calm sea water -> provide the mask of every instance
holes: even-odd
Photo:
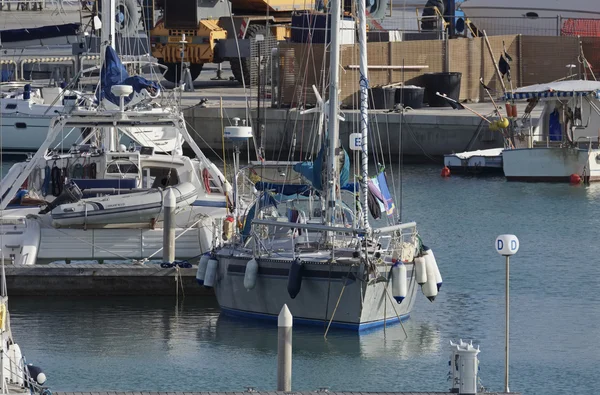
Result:
[[[439,178],[440,166],[406,166],[404,174],[404,220],[417,220],[424,242],[433,248],[444,279],[442,291],[433,304],[420,294],[412,316],[405,324],[407,339],[399,326],[361,336],[333,331],[325,341],[322,329],[294,328],[293,390],[312,390],[327,386],[332,390],[377,391],[447,391],[449,340],[470,339],[481,346],[480,382],[489,390],[502,390],[504,362],[504,259],[494,251],[493,242],[499,233],[515,233],[521,241],[520,251],[511,261],[511,390],[531,394],[593,394],[600,385],[600,304],[599,287],[600,185],[579,188],[566,185],[506,183],[503,178]],[[68,391],[131,391],[135,390],[174,391],[243,390],[247,386],[269,391],[276,388],[276,326],[220,317],[216,301],[189,297],[177,306],[174,298],[12,298],[10,307],[13,331],[29,361],[45,367],[52,389]]]

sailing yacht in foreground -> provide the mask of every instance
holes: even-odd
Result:
[[[328,109],[327,140],[314,161],[296,164],[293,169],[308,180],[308,185],[267,185],[245,215],[245,226],[229,242],[201,259],[197,276],[198,282],[214,288],[219,305],[225,314],[272,319],[276,319],[283,305],[287,304],[297,323],[326,325],[358,330],[371,328],[407,318],[414,304],[418,283],[429,300],[434,300],[442,281],[433,253],[422,244],[414,222],[398,223],[393,219],[387,227],[371,228],[368,218],[368,209],[377,211],[380,203],[391,220],[394,212],[394,204],[388,190],[384,172],[379,171],[376,177],[369,177],[368,156],[367,78],[365,0],[359,2],[361,57],[361,127],[360,148],[362,152],[360,186],[349,184],[349,157],[339,144],[339,108],[338,93],[340,44],[338,34],[331,34],[330,106],[320,105],[322,109]],[[251,136],[251,129],[246,126],[226,127],[225,135],[235,140]],[[331,32],[338,32],[340,20],[340,0],[333,0]],[[352,202],[360,188],[360,203],[350,206],[343,201],[343,191],[353,191]],[[239,200],[237,192],[237,180],[234,180],[235,199]],[[257,187],[266,183],[256,182]]]
[[[1,271],[2,271],[0,280],[1,284],[0,305],[0,351],[2,354],[0,360],[0,393],[10,395],[51,395],[51,391],[44,387],[46,380],[46,376],[42,369],[31,364],[27,364],[19,346],[13,339],[10,323],[10,315],[8,309],[8,298],[6,290],[6,285],[3,261],[0,259]]]

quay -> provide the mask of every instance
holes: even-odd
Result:
[[[198,286],[195,278],[197,266],[190,268],[181,268],[177,267],[163,268],[158,263],[146,263],[142,265],[106,263],[54,263],[41,265],[5,265],[7,287],[11,295],[78,296],[121,296],[146,295],[150,296],[185,295],[214,295],[213,290]]]
[[[466,109],[456,111],[450,107],[436,108],[425,107],[417,110],[408,110],[402,113],[396,111],[376,110],[370,111],[371,120],[376,118],[381,141],[373,141],[379,150],[381,146],[389,148],[392,155],[398,155],[401,151],[406,162],[443,161],[443,155],[455,152],[503,147],[503,139],[501,133],[490,130],[487,123]],[[202,149],[208,148],[220,153],[222,149],[222,139],[221,125],[230,126],[234,117],[243,119],[248,116],[256,123],[256,100],[252,100],[250,110],[246,110],[242,87],[216,87],[208,82],[202,82],[202,74],[200,80],[195,82],[196,91],[184,93],[184,113],[190,133]],[[280,159],[287,160],[286,156],[295,139],[296,152],[307,152],[311,143],[310,131],[316,119],[316,114],[301,115],[299,109],[261,108],[261,118],[265,124],[264,147],[267,152],[278,152],[282,147],[286,147]],[[342,110],[345,120],[340,122],[340,137],[343,145],[348,149],[349,135],[358,130],[358,110]],[[493,113],[493,105],[489,103],[473,103],[468,106],[480,114],[487,115]],[[532,118],[538,118],[541,110],[533,110]],[[206,103],[201,106],[193,104],[203,99],[208,99]],[[518,105],[518,111],[522,114],[526,103]],[[223,121],[221,117],[220,100],[223,99]]]

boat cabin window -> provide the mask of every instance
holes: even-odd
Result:
[[[172,168],[153,168],[149,167],[147,168],[143,168],[144,185],[151,185],[151,188],[163,188],[176,185],[180,183],[179,177],[176,169]]]
[[[17,104],[14,103],[10,103],[5,106],[5,109],[10,110],[16,109],[17,108]]]
[[[139,170],[137,166],[133,163],[112,163],[107,166],[107,168],[106,172],[109,174],[138,174]]]

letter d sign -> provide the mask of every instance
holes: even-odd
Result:
[[[513,255],[517,253],[519,248],[519,240],[515,235],[505,234],[497,237],[495,245],[496,246],[496,250],[500,255],[507,256]]]

